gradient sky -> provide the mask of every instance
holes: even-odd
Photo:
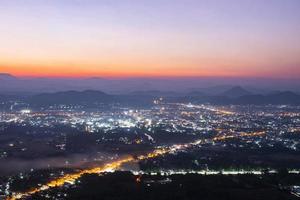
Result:
[[[0,0],[0,72],[6,72],[21,76],[150,76],[211,76],[300,78],[300,0],[294,0],[124,0]]]

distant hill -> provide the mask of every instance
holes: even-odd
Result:
[[[269,104],[278,105],[300,105],[300,95],[297,94],[289,91],[284,91],[286,92],[279,92],[275,94],[264,95],[256,94],[244,95],[236,97],[231,96],[231,97],[223,95],[224,96],[198,96],[192,95],[184,97],[180,99],[176,99],[182,102],[206,103],[207,103],[223,105],[233,104],[238,105],[245,105],[249,104],[256,105],[265,105]]]
[[[250,92],[239,86],[236,86],[222,93],[221,96],[232,97],[239,97],[247,95],[251,95],[251,92]]]
[[[203,92],[199,91],[191,91],[193,92],[189,92],[187,95],[187,96],[196,97],[206,96],[208,95]]]
[[[178,96],[182,96],[182,94],[170,91],[166,91],[152,90],[149,90],[145,91],[135,91],[130,93],[129,95],[140,95],[144,96],[161,97],[167,97]]]
[[[70,91],[51,93],[47,93],[31,96],[27,101],[30,105],[39,107],[44,106],[58,105],[62,104],[69,105],[82,105],[88,107],[96,107],[100,104],[104,104],[119,103],[123,105],[140,106],[147,106],[152,104],[154,97],[150,96],[136,95],[111,95],[100,91],[90,90],[83,91]]]
[[[6,73],[0,73],[0,80],[16,80],[18,79],[14,76],[10,74]]]
[[[300,95],[297,94],[289,91],[284,91],[286,92],[279,92],[274,94],[266,95],[248,95],[242,96],[234,100],[234,103],[239,104],[283,104],[288,104],[299,105],[300,103]]]
[[[202,96],[201,93],[207,95],[211,96],[215,95],[215,96],[219,95],[232,88],[234,86],[230,85],[216,85],[218,86],[202,87],[196,88],[192,88],[187,91],[187,94],[192,94],[194,96]]]
[[[29,103],[35,105],[55,105],[62,104],[86,104],[86,105],[98,103],[108,103],[112,101],[113,101],[113,96],[112,96],[100,91],[87,90],[82,92],[76,91],[71,91],[52,93],[48,93],[36,95],[28,99]]]

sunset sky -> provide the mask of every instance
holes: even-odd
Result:
[[[294,0],[123,0],[0,0],[0,72],[10,73],[19,76],[61,76],[84,77],[88,76],[121,77],[194,76],[251,77],[300,78],[300,0]]]

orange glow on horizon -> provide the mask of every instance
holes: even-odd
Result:
[[[204,77],[245,78],[298,78],[298,72],[294,70],[289,74],[284,74],[279,70],[276,71],[275,68],[271,73],[267,71],[258,73],[257,71],[253,70],[249,67],[245,67],[245,70],[228,70],[229,67],[225,66],[217,68],[218,67],[206,67],[200,68],[188,67],[184,68],[176,67],[173,68],[169,67],[130,67],[127,65],[122,66],[102,67],[83,67],[75,65],[65,66],[59,66],[51,67],[53,66],[23,65],[21,68],[19,65],[12,67],[4,66],[0,64],[0,73],[8,73],[18,77],[25,77],[36,78],[40,77],[57,78],[81,78],[96,77],[119,78],[144,77],[147,78],[163,77],[176,78],[185,77],[189,78]]]

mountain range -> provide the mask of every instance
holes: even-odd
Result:
[[[203,77],[170,78],[166,77],[126,78],[107,78],[97,77],[75,78],[70,77],[66,78],[40,77],[36,78],[28,77],[16,77],[7,73],[0,73],[0,94],[15,94],[30,95],[44,93],[48,93],[68,91],[72,90],[77,91],[91,90],[102,91],[111,94],[127,94],[134,93],[139,95],[146,92],[148,96],[151,90],[155,96],[155,93],[170,93],[167,95],[175,96],[179,94],[184,94],[193,93],[197,96],[201,93],[208,95],[218,95],[232,97],[251,94],[265,94],[270,93],[275,90],[284,91],[289,90],[300,94],[300,79],[274,79],[240,78]],[[246,92],[242,90],[248,90]]]
[[[201,83],[201,87],[191,87],[195,85],[204,81],[195,79],[183,80],[171,80],[161,79],[157,80],[149,79],[106,79],[99,77],[95,77],[83,79],[61,78],[60,79],[48,78],[21,79],[5,73],[0,73],[0,101],[2,102],[14,99],[25,101],[31,105],[39,106],[65,104],[72,104],[93,105],[111,103],[120,103],[130,105],[144,105],[151,104],[155,98],[164,97],[168,101],[222,104],[254,104],[258,105],[269,104],[300,104],[300,95],[295,92],[286,90],[280,90],[276,88],[277,91],[272,90],[254,89],[250,87],[226,85],[226,84],[217,86],[205,87]],[[182,86],[175,90],[177,86],[184,83],[186,84],[186,89]],[[102,90],[97,88],[104,88],[107,90]]]
[[[153,90],[148,95],[147,92],[143,92],[143,95],[132,94],[124,95],[114,95],[103,93],[105,92],[88,90],[89,91],[71,91],[52,93],[48,93],[36,95],[30,97],[26,100],[29,104],[37,106],[54,105],[65,104],[88,105],[93,105],[113,103],[118,103],[130,105],[147,105],[152,104],[153,100],[159,97],[163,97],[167,101],[182,102],[205,103],[220,104],[218,105],[237,104],[243,105],[250,104],[258,105],[275,104],[285,104],[300,105],[300,95],[288,91],[284,92],[279,92],[274,94],[264,95],[251,94],[243,95],[239,96],[238,93],[234,93],[235,97],[221,96],[222,95],[214,96],[205,95],[199,96],[174,96],[172,93],[172,96],[157,95],[153,95]],[[231,92],[237,90],[233,89],[229,89],[227,94],[232,94]],[[247,90],[239,90],[244,92]]]

